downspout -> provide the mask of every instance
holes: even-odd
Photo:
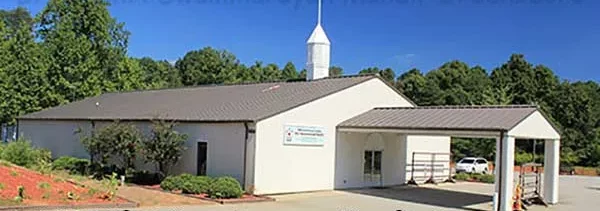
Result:
[[[243,171],[242,175],[243,179],[244,189],[246,189],[247,183],[246,175],[247,167],[247,154],[248,142],[250,130],[248,124],[248,122],[244,122],[245,132],[244,144],[243,161]],[[247,191],[249,190],[244,190]]]
[[[247,156],[248,145],[250,140],[250,134],[252,133],[256,133],[256,129],[251,129],[248,124],[253,122],[244,122],[245,131],[245,135],[244,140],[245,141],[244,145],[243,162],[244,160],[243,169],[243,177],[244,189],[246,192],[250,191],[251,194],[253,191],[253,187],[251,187],[247,190],[246,190],[248,186],[247,175],[246,173],[248,169],[247,162],[248,159]],[[252,164],[253,165],[254,165],[254,160]],[[251,167],[254,168],[254,166],[253,166]],[[254,153],[253,156],[255,156]]]

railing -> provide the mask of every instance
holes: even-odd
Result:
[[[416,179],[428,179],[424,182],[427,183],[435,184],[437,183],[436,179],[442,178],[446,178],[445,182],[455,182],[452,178],[452,174],[451,167],[450,163],[452,159],[452,153],[442,153],[420,152],[413,152],[411,162],[410,164],[411,168],[411,177],[407,184],[418,185]],[[417,172],[421,172],[424,174],[418,175],[414,174]],[[443,172],[448,171],[447,175]],[[442,156],[442,158],[438,158],[438,156]],[[417,155],[419,157],[416,159]]]

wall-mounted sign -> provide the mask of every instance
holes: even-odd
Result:
[[[325,130],[323,127],[309,126],[298,126],[284,125],[284,145],[305,145],[320,146],[324,145],[325,139]]]

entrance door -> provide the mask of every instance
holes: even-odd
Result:
[[[364,162],[363,179],[365,187],[369,187],[382,186],[381,166],[382,162],[382,151],[366,150],[364,153]]]
[[[206,175],[206,171],[207,155],[207,143],[205,142],[198,142],[197,147],[197,175]]]

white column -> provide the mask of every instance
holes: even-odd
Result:
[[[497,172],[500,178],[499,199],[498,199],[500,211],[512,211],[512,203],[514,180],[514,153],[515,141],[514,137],[505,136],[502,138],[500,163],[498,166],[499,168]]]
[[[501,155],[501,154],[498,153],[501,151],[501,145],[500,147],[501,141],[501,137],[495,138],[496,142],[496,151],[494,164],[494,168],[493,172],[495,180],[494,185],[495,187],[493,197],[493,210],[496,211],[498,210],[499,184],[501,184],[497,181],[500,181],[499,172],[499,167]]]
[[[545,140],[544,164],[544,168],[543,195],[544,199],[550,204],[554,204],[558,203],[559,193],[559,174],[560,152],[560,140]]]

